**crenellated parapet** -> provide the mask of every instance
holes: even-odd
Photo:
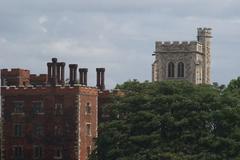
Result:
[[[163,41],[157,41],[155,45],[155,51],[156,53],[163,52],[198,52],[202,53],[202,44],[200,42],[196,41],[181,41],[183,42],[177,41],[172,41],[174,42],[167,41],[161,42]]]
[[[48,78],[47,74],[42,74],[38,75],[34,74],[30,74],[30,84],[33,85],[47,85],[48,79]]]
[[[83,85],[77,84],[73,86],[69,85],[67,85],[61,86],[63,85],[49,86],[35,86],[31,85],[25,86],[3,86],[1,87],[2,95],[10,95],[8,94],[15,95],[21,95],[25,94],[30,95],[48,95],[49,93],[66,94],[66,93],[70,94],[79,92],[79,93],[83,94],[87,94],[91,95],[91,94],[95,95],[98,94],[99,89],[96,87],[85,86]]]
[[[1,69],[1,84],[2,86],[7,85],[14,85],[18,86],[23,85],[27,85],[31,82],[29,81],[30,75],[30,71],[28,70],[18,68],[14,68],[10,70],[6,69]]]
[[[3,75],[13,76],[17,76],[21,74],[29,75],[30,73],[30,71],[28,70],[26,70],[18,68],[13,68],[9,70],[7,69],[2,69],[1,71]]]
[[[203,37],[212,38],[212,32],[211,34],[212,29],[210,28],[199,28],[197,29],[198,33],[198,37]]]

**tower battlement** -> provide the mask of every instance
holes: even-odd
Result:
[[[2,69],[1,72],[3,75],[14,76],[18,76],[22,74],[23,76],[23,74],[29,76],[30,72],[31,71],[23,69],[17,68],[13,68],[9,70],[7,69]]]
[[[161,52],[202,52],[202,44],[197,41],[167,41],[161,42],[163,41],[157,41],[155,44],[155,51],[156,53]]]
[[[198,37],[207,37],[211,38],[213,36],[211,35],[212,33],[211,34],[212,29],[210,28],[199,28],[197,29],[198,33]]]
[[[1,85],[16,85],[18,86],[23,85],[27,85],[31,82],[29,81],[30,75],[30,71],[28,70],[18,68],[14,68],[10,70],[6,69],[2,69],[1,72]]]

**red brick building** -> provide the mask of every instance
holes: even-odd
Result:
[[[97,68],[97,87],[87,87],[87,74],[88,70],[85,68],[79,68],[79,80],[77,80],[77,64],[69,64],[70,72],[70,79],[69,84],[65,84],[64,69],[65,63],[61,62],[59,63],[56,58],[52,58],[52,62],[47,63],[48,69],[48,74],[35,75],[31,75],[29,70],[15,69],[10,70],[5,69],[1,70],[1,79],[2,85],[1,89],[2,97],[2,106],[3,146],[2,150],[4,160],[29,160],[33,159],[44,160],[86,160],[91,151],[94,147],[94,141],[97,136],[98,112],[98,97],[100,90],[104,90],[104,68]]]

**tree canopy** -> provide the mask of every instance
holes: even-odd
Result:
[[[99,136],[96,143],[96,149],[90,157],[91,160],[223,160],[240,159],[240,103],[239,92],[235,93],[240,87],[240,78],[231,82],[225,90],[209,85],[196,85],[183,81],[172,81],[156,82],[152,83],[148,82],[141,83],[135,80],[126,82],[121,85],[117,85],[116,89],[120,89],[120,91],[124,92],[124,96],[118,96],[112,95],[110,102],[104,106],[104,110],[110,115],[109,121],[100,124],[99,129]]]

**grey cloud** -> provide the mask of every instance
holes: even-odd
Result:
[[[140,12],[144,13],[149,12],[158,12],[162,14],[167,14],[180,16],[187,15],[202,15],[209,16],[209,14],[212,16],[234,15],[238,10],[240,3],[238,0],[226,0],[222,1],[216,0],[200,0],[202,1],[194,0],[171,0],[167,1],[159,0],[130,0],[126,1],[118,0],[100,0],[102,1],[94,0],[87,1],[81,0],[73,0],[69,1],[63,0],[39,1],[24,0],[20,1],[8,1],[3,3],[2,8],[3,12],[13,7],[18,9],[22,12],[18,12],[12,9],[11,13],[18,13],[23,14],[35,12],[35,13],[48,12],[56,13],[61,12],[61,13],[74,12],[113,12],[123,14],[126,12]]]

